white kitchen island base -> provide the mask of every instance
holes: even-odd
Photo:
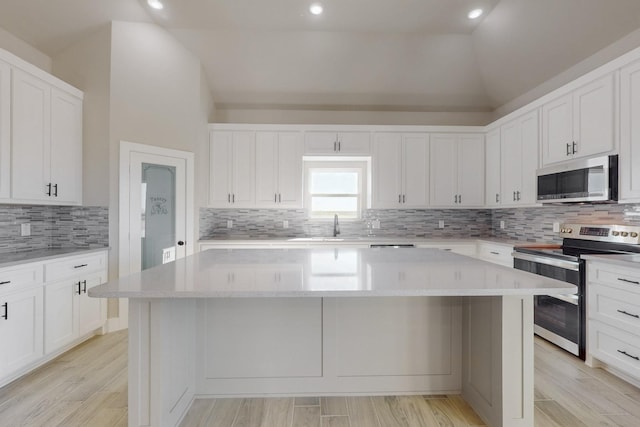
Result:
[[[532,295],[519,296],[468,296],[356,297],[131,299],[129,306],[129,426],[177,426],[196,397],[295,396],[425,394],[460,393],[489,426],[533,426],[533,320]]]

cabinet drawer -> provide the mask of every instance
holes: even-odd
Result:
[[[604,362],[611,366],[632,376],[640,379],[640,336],[622,331],[597,321],[591,321],[589,325],[590,329],[589,331],[588,350],[591,356]]]
[[[491,262],[502,265],[512,267],[513,265],[513,259],[511,254],[513,251],[513,247],[509,246],[487,243],[478,243],[478,258]]]
[[[45,281],[49,282],[75,276],[86,273],[99,271],[105,269],[107,265],[107,260],[106,253],[98,253],[89,255],[71,257],[45,264]]]
[[[640,293],[640,271],[633,269],[622,267],[618,265],[612,265],[597,263],[593,263],[589,262],[587,272],[589,282],[596,282],[607,285],[626,290],[635,289]]]
[[[587,289],[588,299],[588,314],[589,318],[604,322],[632,333],[640,335],[640,293],[631,292],[616,288],[595,284],[589,284]]]
[[[28,264],[17,267],[11,267],[0,269],[0,294],[5,294],[17,290],[21,290],[31,286],[38,285],[43,283],[43,270],[41,264]]]

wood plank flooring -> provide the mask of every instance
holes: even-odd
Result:
[[[22,378],[0,389],[0,426],[93,427],[127,426],[127,332],[123,331],[92,339]],[[485,425],[459,395],[445,396],[324,397],[208,399],[197,399],[183,421],[182,427],[397,427],[463,427]],[[591,369],[578,359],[537,338],[535,344],[535,427],[640,426],[640,390],[601,369]]]

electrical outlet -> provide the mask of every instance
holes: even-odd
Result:
[[[560,223],[558,222],[554,222],[553,225],[553,232],[560,232]]]
[[[284,220],[283,219],[282,224],[283,229],[285,229],[289,228],[289,224],[288,220]]]
[[[25,223],[21,224],[21,236],[23,237],[30,236],[31,234],[31,230],[30,223]]]
[[[372,222],[372,228],[375,229],[379,229],[381,228],[381,224],[379,219],[374,219]]]
[[[506,221],[502,220],[500,222],[500,229],[505,229],[505,222]]]
[[[438,224],[438,228],[443,229],[445,227],[444,220],[439,220]]]
[[[227,228],[229,229],[233,228],[233,220],[227,220]]]

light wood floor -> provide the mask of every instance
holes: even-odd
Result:
[[[127,331],[92,339],[19,380],[0,389],[0,426],[93,427],[127,426]],[[459,396],[390,396],[386,397],[329,397],[246,399],[217,399],[195,400],[181,427],[209,426],[214,427],[415,427],[453,427],[482,426],[482,422]],[[589,369],[583,362],[540,339],[535,340],[535,427],[640,426],[640,390],[600,369]]]

